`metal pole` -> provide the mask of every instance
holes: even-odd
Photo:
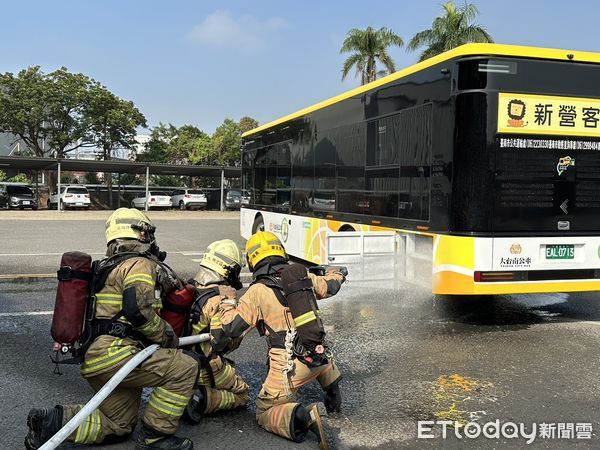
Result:
[[[146,175],[145,194],[145,210],[147,213],[148,209],[148,204],[149,184],[149,167],[147,164],[146,169]]]
[[[221,182],[220,201],[220,211],[224,211],[225,207],[224,206],[224,170],[222,167],[221,174]]]
[[[39,171],[36,170],[35,173],[35,193],[36,197],[35,202],[36,200],[37,207],[39,207]]]
[[[57,191],[58,195],[57,206],[57,211],[60,212],[61,210],[61,164],[62,163],[58,162],[58,172]]]
[[[118,193],[117,204],[117,208],[120,208],[120,203],[121,203],[120,199],[121,179],[121,174],[119,171],[118,176]]]

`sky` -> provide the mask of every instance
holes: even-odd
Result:
[[[0,27],[0,72],[14,72],[38,64],[46,73],[64,65],[72,72],[81,72],[99,81],[120,97],[133,101],[146,117],[150,127],[163,123],[192,124],[211,134],[226,116],[236,120],[245,115],[253,117],[262,124],[360,85],[353,73],[341,82],[341,67],[345,58],[338,50],[350,28],[388,27],[402,37],[406,44],[416,32],[427,28],[440,12],[442,0],[302,0],[230,0],[144,0],[31,0],[24,2],[0,0],[2,23]],[[600,2],[596,0],[475,0],[480,13],[476,21],[490,32],[495,42],[600,52]],[[417,62],[418,53],[407,53],[403,47],[389,50],[399,69]]]

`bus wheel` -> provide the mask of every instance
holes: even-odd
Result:
[[[263,217],[260,213],[259,215],[257,215],[254,221],[252,228],[252,232],[253,234],[257,232],[258,231],[264,231],[265,229]]]
[[[351,225],[345,224],[337,231],[342,232],[352,232],[356,231]]]

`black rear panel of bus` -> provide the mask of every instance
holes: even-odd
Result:
[[[533,95],[590,99],[600,99],[600,65],[571,62],[490,58],[459,62],[459,71],[457,103],[457,131],[454,162],[455,166],[453,189],[453,227],[455,232],[508,233],[545,233],[559,235],[600,231],[600,138],[587,136],[553,135],[498,132],[498,93],[519,93]],[[555,110],[555,120],[560,120]],[[581,115],[574,120],[583,120]]]
[[[520,138],[500,138],[497,148],[494,208],[494,228],[499,231],[507,230],[564,231],[591,231],[600,230],[600,151],[599,142],[576,139],[562,140],[518,137]],[[588,145],[596,150],[575,150],[569,147],[584,147]],[[515,146],[526,145],[530,148],[520,148]]]

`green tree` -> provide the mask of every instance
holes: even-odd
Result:
[[[171,124],[166,125],[162,123],[151,130],[151,137],[144,152],[137,155],[137,160],[143,162],[153,162],[179,164],[212,165],[239,165],[241,158],[240,150],[241,146],[241,134],[258,126],[258,121],[246,116],[238,122],[228,118],[217,128],[212,136],[191,125],[184,125],[178,128]]]
[[[404,43],[401,37],[385,27],[376,30],[369,26],[363,30],[354,28],[349,31],[340,49],[340,53],[352,53],[344,62],[342,70],[342,81],[348,74],[353,67],[356,69],[356,76],[361,76],[361,85],[374,81],[379,77],[395,72],[396,70],[394,62],[388,52],[388,48],[392,46],[402,47]],[[377,64],[378,60],[385,68],[378,71]]]
[[[150,140],[145,145],[145,150],[136,156],[136,160],[140,162],[170,163],[169,145],[176,135],[177,128],[171,124],[167,125],[160,123],[157,127],[152,128],[150,135]]]
[[[210,142],[210,137],[204,132],[192,125],[183,125],[176,131],[175,136],[169,144],[169,152],[171,160],[176,164],[187,164],[191,162],[195,164],[202,149],[201,148],[206,142]]]
[[[479,12],[475,5],[466,3],[462,6],[458,7],[450,0],[442,5],[443,11],[443,15],[435,18],[430,29],[424,30],[414,35],[406,48],[410,51],[414,51],[426,45],[426,49],[420,54],[419,62],[467,43],[492,43],[493,39],[484,27],[473,23]]]
[[[240,165],[241,161],[241,131],[240,124],[227,117],[223,122],[215,131],[212,137],[213,145],[213,164],[220,165]]]
[[[112,160],[112,151],[119,148],[129,149],[136,145],[135,137],[137,128],[146,126],[145,118],[132,102],[123,100],[119,98],[100,85],[95,85],[87,93],[85,104],[85,115],[84,119],[85,127],[88,131],[87,139],[102,151],[102,160]],[[106,173],[106,177],[109,197],[109,206],[112,207],[112,174]]]
[[[196,139],[195,145],[192,153],[189,154],[189,159],[192,164],[197,165],[210,165],[214,162],[212,161],[213,151],[213,143],[212,138],[207,134],[202,132],[202,135]]]
[[[0,182],[5,181],[7,177],[6,172],[5,172],[2,170],[0,170]]]
[[[21,183],[28,183],[29,181],[29,179],[27,175],[23,173],[20,173],[16,175],[7,180],[8,182]]]
[[[35,152],[36,157],[50,156],[63,157],[65,153],[81,147],[93,145],[86,139],[87,132],[83,119],[85,97],[90,88],[98,83],[83,74],[71,74],[64,67],[45,75],[37,65],[19,72],[16,76],[8,72],[0,76],[0,131],[11,133],[16,136]]]
[[[135,139],[137,128],[146,126],[146,120],[142,113],[129,101],[122,100],[102,86],[96,85],[88,91],[85,102],[85,115],[83,122],[87,131],[86,140],[102,151],[103,159],[110,160],[114,149],[132,149],[137,143]]]
[[[258,127],[260,123],[256,120],[248,116],[244,116],[239,120],[240,131],[242,134],[253,129]]]

